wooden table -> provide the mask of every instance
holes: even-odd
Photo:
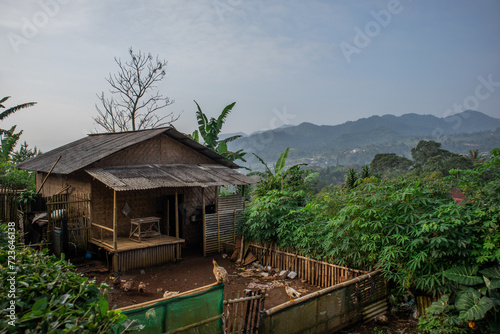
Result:
[[[131,225],[129,237],[132,241],[141,242],[141,238],[147,238],[157,236],[161,239],[160,226],[160,218],[156,217],[146,217],[142,218],[135,218],[131,219]]]

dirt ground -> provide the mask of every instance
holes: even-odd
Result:
[[[262,271],[251,265],[243,268],[238,266],[227,257],[222,254],[218,254],[208,257],[183,251],[181,262],[135,270],[123,273],[119,276],[121,280],[134,281],[132,290],[126,293],[118,287],[113,287],[113,279],[116,275],[108,270],[106,264],[97,260],[93,260],[77,263],[77,271],[94,280],[98,283],[105,282],[112,287],[108,292],[109,296],[108,300],[111,307],[119,308],[161,298],[166,291],[176,291],[183,292],[210,284],[215,283],[215,278],[212,271],[213,267],[212,259],[227,270],[230,277],[230,284],[226,284],[224,290],[225,297],[238,292],[242,293],[246,289],[256,290],[267,287],[267,295],[263,308],[268,309],[288,301],[289,299],[285,292],[284,284],[285,280],[278,276],[271,275],[267,277],[263,276]],[[418,333],[416,327],[417,321],[409,318],[409,314],[387,314],[389,320],[388,324],[378,324],[373,322],[357,325],[340,332],[345,334],[384,333]],[[295,289],[304,295],[318,290],[321,288],[312,286],[296,278],[295,280],[285,279]],[[138,286],[141,281],[146,285],[146,290],[143,294],[138,291]]]
[[[108,292],[109,296],[108,300],[111,308],[114,304],[118,308],[161,298],[166,291],[175,291],[184,292],[216,282],[213,272],[212,258],[216,260],[218,264],[226,269],[229,275],[230,283],[225,285],[224,290],[225,296],[238,292],[242,293],[245,289],[256,290],[260,288],[267,288],[267,295],[264,306],[267,309],[288,301],[289,299],[285,292],[284,284],[285,280],[278,276],[271,275],[263,278],[263,271],[252,265],[243,268],[238,266],[227,257],[222,254],[218,254],[208,257],[183,251],[181,262],[130,271],[120,274],[120,280],[133,281],[133,288],[128,293],[117,287],[113,287],[113,278],[118,275],[107,270],[106,264],[95,260],[88,261],[77,264],[77,270],[91,279],[96,279],[96,283],[105,282],[112,287]],[[293,288],[305,295],[320,289],[303,282],[296,278],[294,280],[286,279]],[[138,291],[138,286],[141,281],[146,285],[146,290],[143,294]]]

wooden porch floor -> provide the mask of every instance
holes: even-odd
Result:
[[[90,242],[104,249],[110,253],[115,253],[145,248],[155,247],[160,245],[175,244],[181,244],[186,241],[183,239],[178,239],[174,237],[165,235],[161,235],[161,238],[155,237],[146,238],[142,238],[140,242],[135,241],[131,240],[127,237],[117,237],[117,250],[113,250],[113,241],[112,237],[103,238],[103,240],[95,238],[91,238]]]

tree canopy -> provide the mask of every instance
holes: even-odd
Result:
[[[158,115],[158,111],[174,103],[168,97],[164,96],[157,90],[157,86],[166,76],[167,61],[142,52],[135,53],[131,47],[129,51],[130,61],[124,62],[115,56],[115,62],[119,68],[116,74],[110,74],[106,80],[111,87],[109,91],[111,97],[106,97],[104,91],[98,96],[101,105],[95,105],[98,115],[93,118],[97,125],[106,132],[120,132],[162,127],[172,124],[177,118],[172,112],[162,116]]]

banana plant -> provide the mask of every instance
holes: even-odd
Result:
[[[210,119],[205,115],[196,101],[194,101],[197,107],[196,116],[198,123],[198,130],[196,130],[189,136],[194,140],[198,142],[203,138],[203,145],[232,161],[239,160],[246,161],[243,157],[247,154],[241,149],[235,152],[229,151],[227,144],[241,137],[241,135],[236,135],[220,140],[219,139],[223,124],[237,102],[231,103],[225,107],[217,119],[211,117]]]
[[[252,153],[261,163],[264,167],[265,168],[264,172],[257,171],[253,171],[247,175],[251,176],[255,175],[265,179],[266,178],[277,176],[282,174],[285,166],[286,164],[286,160],[288,157],[289,152],[289,148],[286,148],[281,154],[277,161],[276,162],[274,168],[274,174],[271,170],[265,161],[255,153]]]
[[[24,103],[10,108],[0,113],[0,121],[4,120],[5,118],[19,110],[22,109],[30,107],[36,104],[36,102],[27,102],[29,103]],[[7,108],[2,104],[5,102],[11,97],[9,96],[0,99],[0,106],[1,110]]]
[[[11,156],[13,152],[13,150],[17,143],[22,133],[22,131],[15,133],[16,125],[14,125],[8,130],[0,130],[1,135],[0,140],[0,160],[7,162],[11,160]]]

